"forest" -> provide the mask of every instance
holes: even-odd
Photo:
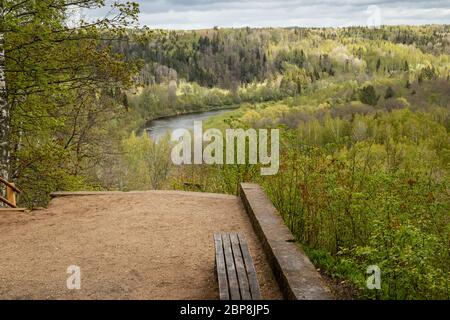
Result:
[[[5,10],[0,32],[1,108],[0,144],[2,148],[0,175],[16,182],[24,192],[20,199],[22,205],[30,208],[46,206],[50,192],[58,190],[124,190],[171,189],[237,194],[239,182],[257,182],[261,184],[281,214],[285,222],[316,266],[341,293],[356,298],[385,299],[450,299],[450,25],[325,28],[221,28],[187,31],[153,30],[134,26],[139,9],[136,4],[117,5],[108,18],[71,25],[67,23],[68,10],[73,4],[91,8],[102,4],[100,0],[53,0],[31,1],[5,0]],[[165,116],[226,108],[235,109],[207,121],[203,126],[214,128],[279,128],[281,133],[279,174],[261,177],[258,165],[205,165],[173,166],[169,156],[171,144],[169,137],[156,143],[141,131],[149,121]],[[367,265],[380,265],[385,283],[381,290],[368,290],[365,285]]]

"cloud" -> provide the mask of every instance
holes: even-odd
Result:
[[[356,25],[367,25],[370,15],[377,14],[381,24],[445,24],[450,22],[450,1],[426,0],[407,1],[369,0],[324,0],[320,1],[306,0],[203,0],[134,0],[140,3],[141,14],[139,18],[140,24],[155,28],[178,29],[191,29],[210,28],[214,26],[225,27],[282,27],[293,26],[316,27],[334,27]],[[100,17],[105,10],[93,10],[87,15]],[[368,10],[371,6],[376,6],[377,10]]]

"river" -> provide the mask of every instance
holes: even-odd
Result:
[[[192,130],[194,121],[202,121],[206,120],[211,117],[215,116],[220,115],[231,110],[230,107],[226,109],[186,114],[167,117],[158,119],[151,121],[145,129],[152,140],[156,142],[160,140],[165,134],[172,131],[176,129],[182,128]]]

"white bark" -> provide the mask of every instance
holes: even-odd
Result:
[[[9,179],[10,157],[9,140],[10,126],[10,112],[8,103],[7,98],[7,91],[5,75],[5,65],[4,42],[4,38],[3,34],[0,34],[0,176],[7,180]]]

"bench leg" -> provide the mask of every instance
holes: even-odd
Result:
[[[6,186],[6,190],[7,200],[16,207],[16,199],[15,192],[10,186]],[[14,185],[13,183],[10,184]]]

